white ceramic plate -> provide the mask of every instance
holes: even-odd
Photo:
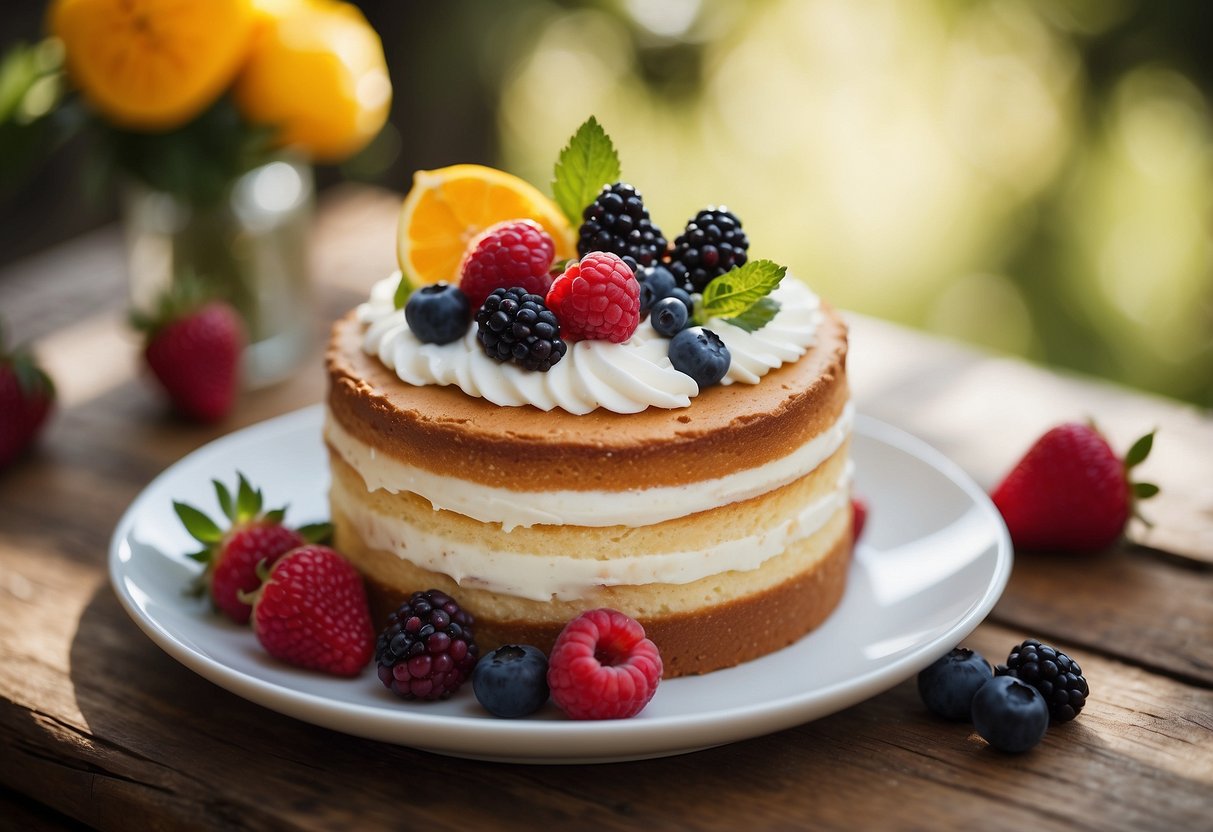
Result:
[[[1011,569],[1011,547],[1004,524],[984,493],[957,466],[925,444],[889,426],[862,417],[857,420],[852,450],[856,466],[855,487],[871,504],[870,522],[854,559],[844,600],[823,626],[787,649],[735,668],[663,682],[651,703],[638,717],[623,721],[573,722],[551,705],[526,720],[495,720],[479,707],[468,685],[446,703],[405,703],[384,689],[370,668],[355,680],[339,680],[281,665],[261,651],[251,630],[230,623],[182,592],[198,567],[184,556],[192,544],[170,506],[177,499],[217,512],[210,480],[232,483],[240,470],[264,490],[271,505],[289,502],[288,522],[299,524],[327,518],[328,467],[321,437],[322,411],[318,405],[239,431],[199,449],[164,471],[135,500],[117,526],[110,547],[110,577],[118,597],[136,623],[167,653],[213,683],[275,711],[343,732],[457,756],[531,763],[585,763],[638,759],[683,753],[761,735],[821,717],[862,701],[904,680],[955,646],[983,620],[1001,594]]]

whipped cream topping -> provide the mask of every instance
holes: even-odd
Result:
[[[834,424],[788,455],[749,469],[738,470],[727,476],[680,485],[618,491],[518,491],[486,485],[429,471],[383,454],[350,434],[328,412],[324,430],[326,442],[362,477],[369,491],[412,492],[428,500],[435,509],[451,510],[482,522],[502,524],[504,530],[541,524],[599,527],[619,525],[635,527],[648,525],[753,498],[804,477],[833,455],[850,435],[854,416],[854,405],[849,402]]]
[[[369,546],[392,553],[424,569],[450,576],[457,584],[541,602],[584,598],[597,588],[618,585],[683,584],[731,571],[751,571],[785,551],[790,545],[817,532],[848,503],[852,466],[850,462],[830,492],[803,507],[796,515],[757,534],[720,542],[706,549],[643,554],[607,559],[546,556],[498,550],[430,533],[399,517],[374,513],[358,501],[344,501],[341,507]]]
[[[368,301],[358,306],[357,319],[366,326],[362,349],[378,358],[404,382],[415,386],[456,385],[465,393],[502,406],[531,405],[547,412],[557,407],[573,414],[586,414],[600,407],[618,413],[637,413],[651,406],[669,409],[687,407],[699,391],[695,380],[673,368],[667,356],[668,341],[656,334],[648,320],[643,321],[629,340],[621,344],[599,341],[572,342],[566,356],[546,373],[528,371],[511,363],[501,364],[488,357],[477,340],[474,324],[462,338],[447,345],[423,344],[409,329],[403,311],[395,309],[393,299],[401,276],[398,272],[374,284]],[[716,318],[706,326],[719,335],[731,352],[732,364],[722,384],[740,383],[755,384],[769,371],[799,358],[814,344],[822,315],[819,298],[803,283],[787,277],[771,295],[782,306],[772,321],[752,334]]]

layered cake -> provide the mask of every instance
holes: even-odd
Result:
[[[332,468],[331,504],[336,546],[362,571],[378,620],[415,590],[437,588],[453,596],[477,618],[476,636],[484,652],[502,643],[533,644],[547,651],[566,622],[585,610],[609,606],[637,619],[662,652],[666,676],[705,673],[784,648],[822,622],[836,606],[844,589],[851,549],[849,441],[853,414],[846,379],[847,330],[839,317],[804,284],[787,276],[762,293],[764,315],[712,316],[721,293],[669,259],[679,246],[628,247],[622,254],[587,252],[583,225],[579,275],[576,260],[540,295],[522,278],[514,296],[499,289],[480,304],[467,305],[469,261],[462,262],[465,293],[447,285],[417,292],[404,304],[399,273],[376,283],[367,301],[334,325],[327,355],[329,383],[325,432]],[[680,290],[665,293],[689,301],[670,324],[653,269],[675,274]],[[416,317],[429,308],[469,319],[448,335]],[[494,239],[469,239],[469,249],[523,249],[497,224]],[[728,274],[743,282],[753,274],[740,247]],[[721,374],[705,373],[702,361],[722,356]],[[438,302],[455,297],[466,312],[450,312]],[[533,215],[528,227],[546,230],[545,216]]]

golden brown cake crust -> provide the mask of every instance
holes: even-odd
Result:
[[[790,645],[821,624],[831,614],[843,596],[852,548],[851,534],[846,534],[813,567],[770,589],[691,612],[641,618],[647,636],[655,642],[662,654],[665,678],[701,674],[737,665]],[[481,616],[475,624],[476,640],[482,656],[504,644],[531,644],[549,654],[563,624],[520,621],[497,621]],[[403,592],[367,579],[368,594],[375,623],[381,622],[407,598]]]
[[[617,490],[678,485],[722,477],[786,456],[835,423],[849,399],[845,369],[847,338],[845,325],[832,309],[825,307],[816,345],[798,361],[773,370],[757,385],[737,384],[708,388],[687,408],[672,410],[652,407],[638,414],[617,414],[603,409],[577,416],[558,409],[544,414],[530,406],[501,407],[451,387],[405,385],[377,359],[361,350],[363,328],[351,313],[335,323],[326,357],[330,412],[346,431],[381,452],[433,472],[521,491],[584,490]]]

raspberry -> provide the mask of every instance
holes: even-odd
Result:
[[[1044,696],[1052,723],[1060,723],[1074,719],[1083,708],[1089,692],[1089,687],[1079,665],[1062,652],[1029,638],[1010,652],[1003,674],[1013,676],[1037,689]]]
[[[605,251],[632,258],[641,267],[655,264],[665,251],[667,242],[660,229],[652,223],[641,196],[633,186],[621,182],[604,186],[599,195],[583,212],[584,221],[579,230],[578,253],[583,256],[593,251]]]
[[[548,682],[553,700],[571,719],[615,719],[632,717],[641,711],[653,697],[662,676],[663,666],[658,647],[646,637],[642,625],[620,612],[609,609],[598,609],[581,614],[570,622],[557,638],[549,659]]]
[[[553,261],[555,250],[553,238],[537,223],[528,219],[518,219],[494,224],[471,242],[460,267],[460,288],[468,297],[471,309],[478,309],[493,290],[499,288],[521,287],[531,294],[545,295],[552,281],[549,271]]]
[[[591,252],[575,263],[570,264],[567,270],[553,282],[546,299],[546,304],[560,320],[565,336],[571,340],[603,340],[619,343],[627,340],[635,332],[640,320],[640,287],[633,272],[618,255],[605,252]]]
[[[529,370],[546,372],[564,356],[568,346],[560,337],[560,324],[553,312],[544,305],[543,298],[516,287],[509,289],[495,289],[486,299],[476,316],[478,327],[477,337],[489,357],[502,362],[511,360]]]
[[[476,665],[478,653],[473,631],[474,619],[446,594],[434,589],[415,593],[388,618],[386,628],[379,634],[375,648],[379,679],[387,687],[402,698],[410,700],[435,700],[447,698],[461,686]]]
[[[686,226],[684,232],[676,240],[670,259],[669,268],[679,282],[685,284],[690,292],[701,292],[712,279],[746,263],[749,243],[746,233],[742,230],[740,220],[724,207],[701,210]]]

